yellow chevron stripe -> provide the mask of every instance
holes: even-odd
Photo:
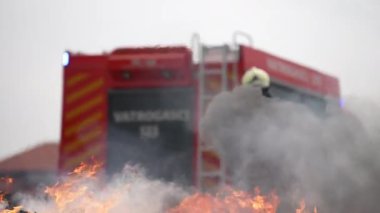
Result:
[[[67,137],[72,135],[85,127],[95,123],[99,121],[102,117],[103,116],[102,112],[97,111],[99,112],[94,113],[90,116],[78,123],[72,125],[68,127],[64,133],[65,136]]]
[[[76,140],[72,141],[69,143],[64,147],[64,151],[65,153],[69,153],[86,144],[97,139],[102,135],[102,131],[101,127],[98,127],[85,134],[78,136],[80,137]]]
[[[71,158],[67,161],[65,162],[64,167],[66,169],[71,169],[83,162],[94,156],[95,156],[101,152],[104,147],[103,144],[100,143],[96,145],[82,153],[77,156]]]
[[[71,77],[69,77],[66,83],[66,87],[70,88],[71,87],[75,85],[83,80],[88,77],[88,75],[83,73],[79,73]]]
[[[67,121],[72,119],[86,111],[91,108],[103,102],[103,96],[101,95],[99,95],[97,96],[77,107],[68,112],[65,116],[65,120]]]
[[[98,79],[87,85],[78,91],[74,92],[68,96],[66,100],[68,104],[69,104],[77,100],[90,92],[95,90],[99,88],[103,85],[103,79]]]

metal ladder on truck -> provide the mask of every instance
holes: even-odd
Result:
[[[238,84],[238,71],[239,53],[237,41],[237,37],[242,35],[248,38],[251,44],[251,38],[246,34],[240,32],[236,32],[233,37],[233,48],[227,45],[213,46],[202,45],[199,34],[194,34],[192,40],[192,46],[193,50],[196,49],[193,53],[197,53],[195,61],[198,63],[198,69],[197,73],[199,98],[198,103],[199,116],[202,118],[206,111],[207,105],[217,93],[229,90]],[[223,186],[227,181],[227,174],[226,165],[223,158],[222,153],[218,151],[211,141],[202,141],[200,137],[198,140],[199,144],[197,152],[197,172],[198,176],[197,181],[197,186],[202,190],[206,190],[203,186],[203,180],[208,178],[211,179],[218,180],[217,188]],[[204,171],[204,160],[203,158],[205,153],[217,153],[217,158],[219,158],[219,168],[212,171]],[[207,83],[206,81],[208,76],[212,75],[220,77],[220,90],[214,94],[208,94],[206,90]],[[210,63],[215,63],[219,66],[211,68],[207,65]],[[231,82],[229,78],[230,74],[232,78]],[[197,126],[200,128],[200,122]],[[228,65],[232,63],[232,67]],[[198,118],[199,122],[202,120]]]

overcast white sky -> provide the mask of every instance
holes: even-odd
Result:
[[[45,141],[58,141],[60,128],[62,74],[61,63],[61,54],[66,49],[85,52],[100,52],[127,45],[188,44],[192,33],[198,31],[205,42],[215,43],[231,41],[231,35],[236,30],[245,31],[253,36],[255,46],[275,54],[315,68],[340,78],[344,95],[354,95],[380,99],[380,1],[376,0],[190,0],[103,0],[0,0],[0,159],[19,151]]]

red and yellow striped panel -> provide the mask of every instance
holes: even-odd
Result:
[[[103,78],[98,75],[92,75],[88,72],[76,72],[72,75],[66,73],[64,88],[64,108],[63,119],[62,144],[60,150],[60,169],[66,171],[73,169],[81,163],[91,160],[104,160],[105,150],[106,112],[106,96],[104,87],[105,83]]]
[[[202,170],[206,172],[211,172],[220,170],[221,167],[220,158],[218,154],[218,153],[213,150],[202,151]]]

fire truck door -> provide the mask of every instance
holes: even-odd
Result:
[[[120,171],[126,163],[133,165],[139,165],[145,169],[148,176],[165,180],[181,182],[183,184],[191,184],[192,176],[192,171],[194,135],[193,131],[194,95],[194,90],[191,88],[151,88],[147,89],[136,89],[114,90],[109,91],[109,120],[107,162],[106,168],[108,172],[112,173]]]

